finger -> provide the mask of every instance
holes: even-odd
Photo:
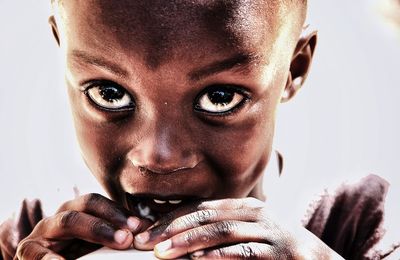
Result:
[[[151,249],[158,243],[175,235],[191,229],[216,222],[227,220],[235,220],[247,222],[256,222],[260,216],[259,209],[243,210],[222,210],[208,209],[194,212],[177,218],[170,223],[164,223],[160,225],[157,225],[140,234],[135,237],[135,247],[139,249]]]
[[[158,257],[169,259],[178,257],[197,251],[213,247],[230,244],[234,244],[246,242],[256,242],[270,244],[273,238],[259,223],[249,223],[229,220],[231,221],[225,221],[213,223],[189,230],[174,236],[158,244],[154,248],[155,253]]]
[[[63,257],[57,254],[41,244],[39,242],[27,239],[22,241],[18,247],[16,257],[16,259],[56,259],[60,260],[64,259]]]
[[[192,203],[179,208],[172,212],[166,214],[156,222],[153,226],[161,225],[166,224],[171,222],[178,217],[186,215],[197,211],[206,210],[236,210],[245,208],[254,209],[261,208],[265,207],[265,203],[257,199],[250,197],[246,198],[234,199],[227,199],[207,201],[197,202]]]
[[[224,247],[220,248],[203,250],[194,252],[190,255],[191,259],[261,259],[265,260],[272,259],[291,259],[290,257],[281,255],[276,253],[270,245],[259,243],[252,242],[250,243],[243,243]]]
[[[45,239],[51,241],[58,240],[79,239],[93,243],[103,245],[115,249],[126,249],[131,246],[133,239],[132,233],[126,229],[118,229],[108,222],[102,219],[77,211],[65,211],[44,219],[40,222],[38,224],[30,236],[32,238]]]
[[[83,195],[73,200],[67,202],[62,205],[57,212],[70,211],[78,211],[86,213],[105,220],[120,228],[126,228],[134,233],[138,233],[146,229],[152,224],[149,220],[145,219],[141,219],[137,217],[138,215],[129,211],[120,205],[109,199],[99,194],[92,193],[92,194]]]
[[[246,197],[248,198],[225,199],[219,200],[206,201],[202,202],[199,206],[199,209],[224,209],[229,210],[247,208],[252,208],[265,207],[265,203],[255,198],[251,197]]]

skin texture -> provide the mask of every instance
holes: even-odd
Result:
[[[67,86],[78,138],[84,159],[93,174],[111,197],[112,201],[95,194],[85,195],[63,205],[56,214],[39,222],[28,237],[20,242],[17,251],[18,259],[32,259],[36,257],[68,257],[63,252],[71,252],[75,243],[101,244],[117,249],[126,249],[132,245],[143,250],[154,250],[159,258],[173,258],[189,254],[193,257],[226,258],[242,257],[300,259],[311,256],[320,259],[329,259],[330,249],[303,229],[296,231],[284,229],[270,218],[263,202],[262,175],[271,155],[276,110],[279,103],[290,100],[300,88],[307,76],[316,42],[316,33],[300,35],[305,13],[305,3],[294,1],[239,0],[235,1],[212,0],[192,1],[187,0],[175,1],[150,0],[142,1],[69,0],[54,4],[55,16],[50,18],[53,32],[65,58]],[[128,200],[126,194],[150,194],[161,198],[195,196],[195,200],[157,218],[154,224],[142,218]],[[227,113],[217,114],[198,109],[200,97],[212,87],[223,85],[235,90],[243,102]],[[88,95],[90,88],[111,84],[125,90],[134,105],[117,111],[100,108]]]
[[[278,15],[265,17],[254,12],[251,21],[241,21],[240,7],[224,10],[222,14],[238,12],[238,18],[214,17],[214,13],[222,12],[218,4],[223,1],[204,1],[204,5],[183,1],[168,5],[162,4],[158,1],[128,1],[110,5],[110,1],[86,1],[78,5],[78,1],[67,1],[59,9],[58,30],[67,65],[67,82],[77,133],[85,161],[95,176],[114,200],[122,203],[123,192],[170,194],[190,195],[195,194],[202,198],[235,198],[248,196],[260,182],[261,174],[267,163],[271,152],[276,108],[288,79],[290,64],[300,28],[292,23],[283,23]],[[252,98],[233,114],[222,116],[207,115],[193,110],[196,97],[207,87],[216,84],[233,84],[247,90]],[[80,83],[101,78],[113,81],[124,87],[135,99],[136,107],[134,111],[112,113],[96,108],[81,90],[86,87]],[[207,67],[236,56],[248,57],[239,61],[249,62],[248,66],[211,75]],[[300,19],[295,11],[286,11],[260,0],[257,6],[243,4],[244,12],[250,16],[252,8],[259,12],[273,8],[289,19]],[[118,64],[118,75],[97,66],[81,56],[90,56]],[[146,167],[148,174],[142,175],[138,167]],[[210,25],[217,24],[211,31]],[[261,192],[254,195],[261,198]],[[193,16],[199,13],[199,18]]]

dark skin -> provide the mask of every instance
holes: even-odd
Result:
[[[70,0],[55,4],[55,16],[50,19],[54,35],[65,57],[66,67],[66,78],[77,134],[85,162],[112,200],[92,193],[65,203],[56,214],[40,221],[29,236],[18,244],[17,259],[55,258],[62,259],[78,243],[81,247],[97,244],[121,250],[131,247],[144,250],[154,250],[157,257],[169,259],[188,255],[199,258],[330,259],[339,257],[320,241],[301,227],[291,228],[272,219],[263,201],[262,178],[271,154],[276,109],[279,103],[290,100],[301,87],[308,73],[316,42],[316,33],[301,34],[305,6],[297,1],[280,2],[259,0],[253,1],[159,1],[155,0],[137,1]],[[135,200],[144,196],[178,205],[148,221],[139,211]]]

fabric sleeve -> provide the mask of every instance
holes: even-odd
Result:
[[[0,225],[0,250],[1,254],[0,259],[8,260],[13,258],[16,252],[17,247],[19,242],[31,233],[33,229],[36,225],[43,217],[43,213],[41,203],[39,200],[31,200],[33,201],[23,200],[21,208],[17,216],[9,219]]]
[[[369,175],[353,185],[344,185],[339,188],[335,195],[326,194],[313,206],[313,210],[308,214],[308,220],[304,223],[306,228],[313,233],[334,250],[346,259],[358,260],[359,259],[383,259],[383,256],[373,252],[374,247],[384,234],[382,226],[384,217],[384,205],[385,199],[389,185],[387,181],[376,175]]]

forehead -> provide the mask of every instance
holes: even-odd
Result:
[[[66,30],[73,35],[74,42],[93,46],[97,45],[107,49],[115,49],[115,45],[127,52],[140,53],[149,67],[157,67],[162,63],[181,55],[191,56],[190,59],[196,59],[195,55],[205,55],[209,53],[230,52],[255,52],[259,49],[264,48],[265,42],[274,38],[279,26],[278,22],[279,4],[274,0],[143,0],[120,0],[116,1],[104,0],[69,0],[60,3],[62,16],[67,26]]]

